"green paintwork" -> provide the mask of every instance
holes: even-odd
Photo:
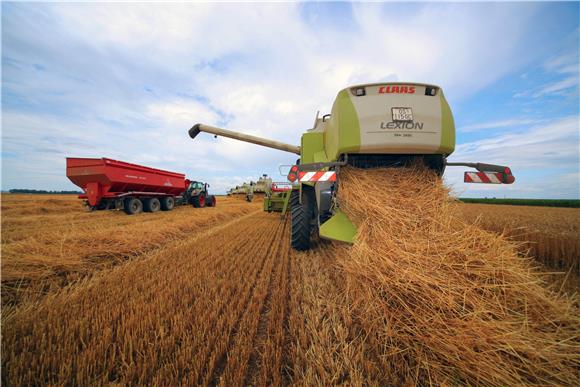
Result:
[[[356,227],[342,211],[337,210],[332,217],[320,226],[319,231],[320,236],[324,238],[336,240],[349,243],[354,243],[357,231]]]
[[[327,162],[329,161],[326,154],[324,150],[322,150],[320,151],[315,153],[314,156],[314,162],[316,163]]]
[[[292,190],[285,192],[284,193],[284,200],[282,209],[281,214],[281,218],[284,219],[286,214],[289,209],[288,207],[289,207],[290,198],[293,190],[297,189],[298,188],[293,188]]]
[[[301,163],[309,163],[320,162],[322,161],[316,160],[316,156],[320,157],[320,153],[324,154],[324,133],[320,132],[307,132],[302,135],[301,142]]]
[[[439,154],[449,155],[454,152],[455,144],[455,128],[454,121],[451,110],[449,105],[444,97],[442,90],[440,90],[441,112],[441,143],[440,147],[438,151]]]
[[[270,193],[270,194],[264,197],[263,206],[263,210],[266,212],[281,212],[281,217],[284,218],[286,214],[289,209],[289,203],[292,190],[297,190],[297,187],[290,190],[283,192]]]
[[[361,142],[361,136],[359,119],[349,94],[347,90],[342,90],[338,95],[335,101],[331,112],[331,116],[325,135],[325,150],[329,161],[336,161],[341,154],[350,153],[355,153],[359,150]]]

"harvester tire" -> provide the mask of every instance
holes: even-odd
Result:
[[[164,211],[170,211],[174,208],[175,204],[175,200],[173,197],[169,196],[167,197],[165,197],[161,198],[160,202],[161,210]]]
[[[143,202],[143,210],[146,212],[156,212],[160,210],[160,204],[159,199],[155,198],[148,198],[150,199],[145,199]]]
[[[295,207],[294,206],[299,204],[299,197],[300,191],[295,189],[294,188],[291,192],[289,202],[289,208],[290,210]]]
[[[206,198],[205,194],[201,193],[202,194],[193,197],[192,200],[193,206],[196,208],[201,208],[205,207],[206,203]]]
[[[126,198],[124,201],[124,210],[126,214],[131,215],[137,214],[143,211],[143,205],[141,201],[137,198]]]
[[[305,251],[310,249],[310,240],[312,228],[311,221],[314,215],[314,211],[315,199],[312,194],[311,190],[304,189],[302,196],[302,203],[296,202],[291,209],[291,244],[293,248],[299,251]]]

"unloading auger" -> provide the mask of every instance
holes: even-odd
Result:
[[[476,169],[464,173],[464,183],[512,184],[515,180],[509,167],[483,163],[447,162],[447,157],[453,153],[455,146],[455,127],[451,110],[440,87],[432,85],[415,83],[378,83],[359,85],[346,88],[338,93],[330,114],[316,117],[313,128],[302,134],[300,146],[283,143],[198,123],[189,130],[190,137],[195,138],[200,132],[204,132],[252,143],[300,155],[299,161],[289,169],[288,181],[300,183],[300,189],[292,192],[297,196],[290,200],[292,219],[292,246],[298,250],[309,250],[312,231],[318,229],[320,237],[352,243],[358,230],[341,209],[336,199],[337,180],[340,176],[340,168],[348,165],[361,168],[396,167],[407,166],[419,160],[442,176],[447,166],[464,166]]]

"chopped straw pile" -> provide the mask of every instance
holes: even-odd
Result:
[[[529,259],[518,255],[516,246],[502,237],[461,221],[454,213],[451,199],[440,179],[432,172],[420,167],[413,168],[364,170],[345,168],[341,173],[339,196],[341,207],[359,228],[357,240],[339,262],[346,276],[346,294],[367,342],[374,362],[388,384],[471,384],[486,385],[547,384],[576,385],[579,379],[579,326],[578,311],[573,301],[547,288]]]

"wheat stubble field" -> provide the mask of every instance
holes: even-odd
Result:
[[[5,385],[39,384],[76,385],[117,383],[126,384],[188,385],[389,384],[569,384],[579,377],[577,299],[573,289],[564,292],[539,272],[557,270],[575,275],[577,255],[562,259],[559,251],[553,268],[545,255],[538,261],[522,257],[522,247],[471,223],[483,221],[461,215],[460,204],[420,205],[425,222],[410,221],[418,208],[409,204],[413,198],[402,195],[393,205],[391,220],[373,223],[356,204],[347,209],[369,236],[353,247],[318,240],[311,251],[299,254],[289,247],[289,221],[261,211],[261,202],[248,203],[236,198],[218,198],[217,208],[194,209],[184,206],[171,212],[130,216],[113,212],[87,213],[73,196],[2,196],[2,380]],[[452,234],[433,244],[419,243],[435,226]],[[406,231],[386,240],[380,233]],[[385,206],[368,209],[379,218]],[[478,250],[477,254],[462,253],[463,246]],[[446,203],[444,191],[438,191],[438,203]],[[417,197],[425,195],[424,187],[417,190]]]

